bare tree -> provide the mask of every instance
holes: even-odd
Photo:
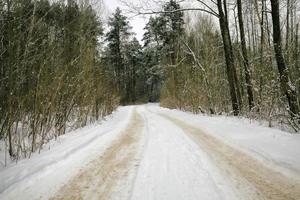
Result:
[[[289,71],[282,53],[282,42],[281,35],[280,20],[279,5],[279,1],[277,0],[270,0],[271,2],[272,13],[273,27],[273,39],[275,54],[279,75],[281,87],[282,92],[285,94],[288,102],[289,110],[290,113],[293,119],[299,117],[300,112],[299,107],[299,103],[297,97],[296,89],[295,88],[291,82],[289,75]]]
[[[238,14],[239,28],[240,32],[240,36],[242,52],[243,60],[245,75],[247,91],[249,108],[251,110],[254,106],[253,88],[251,80],[251,76],[249,63],[247,50],[246,45],[245,35],[243,17],[242,4],[241,0],[237,0]]]

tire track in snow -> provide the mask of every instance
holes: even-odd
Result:
[[[187,123],[181,120],[163,113],[156,113],[171,121],[179,127],[195,141],[196,141],[202,150],[206,151],[211,158],[221,170],[223,170],[226,176],[231,179],[238,189],[245,193],[246,197],[248,192],[248,198],[253,199],[289,200],[300,200],[300,183],[295,180],[292,180],[279,173],[274,172],[265,166],[259,161],[224,143],[220,140]],[[255,194],[251,190],[251,186],[255,188]]]
[[[129,191],[131,192],[129,194],[127,200],[131,200],[133,196],[133,192],[136,186],[137,176],[139,172],[140,168],[141,161],[142,161],[145,154],[145,150],[147,149],[149,141],[149,133],[150,131],[149,122],[144,112],[145,110],[143,106],[142,109],[139,109],[139,113],[143,119],[144,123],[144,136],[141,143],[142,145],[142,150],[138,153],[140,154],[138,157],[138,164],[136,164],[137,169],[135,171],[134,175],[132,179],[132,183]]]
[[[146,132],[146,142],[144,146],[144,152],[141,160],[132,194],[130,199],[135,200],[217,200],[232,200],[239,199],[239,192],[231,190],[228,181],[224,180],[212,162],[211,163],[204,152],[198,148],[198,145],[185,134],[183,132],[181,128],[175,125],[167,119],[152,113],[143,108],[145,118],[145,122],[148,129]]]
[[[68,199],[72,200],[81,199],[112,199],[112,193],[119,192],[114,190],[120,183],[120,181],[125,180],[124,184],[130,184],[126,186],[129,188],[132,183],[130,182],[133,177],[129,177],[131,172],[137,167],[136,161],[137,150],[141,134],[143,133],[144,122],[141,116],[135,111],[134,111],[130,122],[126,129],[121,134],[119,138],[112,142],[112,144],[96,159],[92,161],[75,176],[68,183],[64,185],[52,199]],[[125,191],[126,195],[131,191]],[[123,189],[127,187],[123,185]],[[117,195],[123,195],[122,193]]]

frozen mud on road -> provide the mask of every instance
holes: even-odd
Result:
[[[129,191],[125,191],[126,185],[130,188],[131,183],[130,182],[132,178],[130,171],[135,167],[135,160],[137,153],[137,147],[140,137],[143,132],[143,121],[140,115],[135,110],[128,126],[121,134],[119,138],[113,142],[109,148],[101,155],[96,159],[91,162],[64,186],[60,190],[52,199],[68,199],[72,200],[77,199],[101,199],[101,200],[117,198],[122,198],[122,195],[128,195]],[[121,191],[115,191],[116,187],[122,183],[123,185],[122,194]],[[128,180],[125,182],[121,180]]]
[[[190,125],[179,119],[165,114],[160,115],[168,119],[178,126],[194,140],[198,143],[200,148],[205,151],[216,164],[224,173],[224,175],[231,179],[235,186],[248,195],[244,195],[252,199],[265,199],[280,200],[293,199],[295,200],[300,199],[300,184],[295,180],[290,179],[279,173],[273,171],[255,159],[233,148],[214,137],[205,133],[200,129]]]

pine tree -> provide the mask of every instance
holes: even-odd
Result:
[[[160,17],[161,22],[163,27],[162,32],[161,38],[163,39],[163,45],[172,65],[174,65],[176,61],[176,56],[178,48],[179,48],[178,45],[180,42],[179,38],[183,35],[184,31],[183,26],[184,22],[183,17],[183,12],[170,12],[173,11],[178,10],[180,9],[180,5],[175,1],[171,0],[165,4],[164,7],[164,11],[165,11]]]
[[[125,54],[125,63],[126,69],[125,67],[126,75],[125,73],[126,87],[126,100],[129,102],[135,102],[137,99],[137,88],[138,74],[137,72],[142,65],[142,48],[138,40],[134,37],[127,45],[126,43]]]
[[[117,8],[115,12],[112,17],[109,18],[108,26],[109,24],[109,30],[106,35],[106,40],[108,43],[108,49],[109,53],[107,55],[107,60],[110,65],[111,65],[112,69],[111,69],[114,73],[114,77],[116,82],[118,86],[118,89],[122,97],[126,96],[125,95],[126,86],[124,77],[125,75],[125,70],[124,49],[125,45],[130,35],[130,30],[131,28],[128,21],[126,16],[122,15],[120,8]],[[121,101],[124,103],[126,100],[123,98]]]

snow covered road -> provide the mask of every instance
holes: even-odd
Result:
[[[134,160],[137,154],[139,140],[143,131],[143,121],[140,115],[135,110],[129,124],[117,139],[113,141],[111,145],[97,158],[91,162],[66,184],[63,186],[53,199],[68,199],[72,200],[77,199],[107,199],[118,198],[128,195],[128,191],[130,191],[130,185],[132,185],[130,171],[134,170],[136,162]],[[118,186],[122,188],[122,190],[117,190]],[[126,192],[122,195],[121,191]],[[119,182],[123,180],[121,185]]]
[[[206,154],[191,140],[185,135],[181,129],[168,120],[156,114],[150,112],[145,109],[143,112],[146,117],[148,126],[147,131],[147,141],[135,183],[132,198],[138,200],[142,199],[149,200],[155,200],[164,199],[168,200],[185,199],[189,200],[198,199],[239,199],[232,190],[225,179],[221,178],[217,168],[209,162]]]
[[[300,195],[300,184],[279,173],[276,173],[272,170],[264,166],[264,164],[248,155],[240,151],[235,149],[216,138],[205,133],[201,130],[181,120],[167,115],[162,115],[169,119],[182,128],[184,132],[190,135],[192,139],[198,143],[200,148],[209,154],[211,159],[218,167],[224,171],[223,176],[228,178],[235,187],[235,188],[239,188],[243,195],[250,199],[299,199]]]
[[[10,181],[5,181],[0,185],[2,189],[0,199],[94,199],[169,200],[225,200],[272,199],[276,200],[291,199],[300,200],[300,176],[298,167],[300,158],[300,137],[279,131],[254,125],[243,126],[242,129],[233,123],[231,119],[221,120],[204,116],[202,121],[198,116],[174,110],[163,109],[155,105],[146,105],[125,107],[116,112],[113,118],[102,125],[98,126],[100,137],[97,133],[78,136],[73,141],[76,145],[68,145],[68,140],[49,151],[45,151],[30,160],[22,161],[23,168],[18,165],[14,165],[0,171],[0,178],[9,178]],[[47,160],[48,157],[60,159],[56,162],[44,162],[52,165],[46,172],[39,161]],[[66,158],[55,154],[65,146],[69,151],[76,150]],[[211,128],[210,121],[220,120],[220,128],[215,131]],[[33,161],[36,165],[29,175],[22,169],[31,166]],[[250,133],[252,129],[253,133],[250,143],[257,141],[256,144],[249,144],[249,140],[244,133]],[[237,130],[241,132],[238,138],[235,134]],[[87,137],[94,139],[92,143]],[[221,133],[227,130],[231,132]],[[68,136],[72,141],[72,135]],[[202,124],[203,128],[197,125]]]

